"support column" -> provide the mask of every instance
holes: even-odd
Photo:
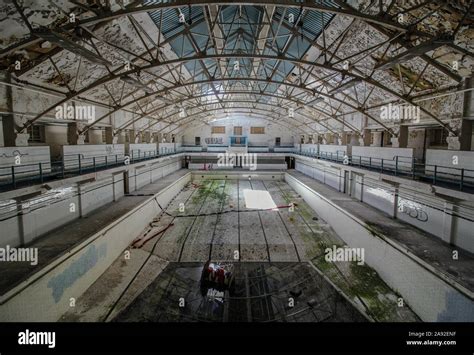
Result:
[[[326,133],[324,136],[323,142],[326,142],[323,144],[331,144],[332,142],[332,138],[333,138],[331,133]]]
[[[78,128],[79,130],[78,123],[76,122],[72,122],[67,124],[67,141],[69,145],[74,145],[81,144],[80,142],[79,144],[79,139]]]
[[[105,144],[114,144],[113,127],[106,127],[105,130]]]
[[[124,144],[126,143],[125,136],[125,132],[121,131],[117,133],[116,133],[113,140],[114,144]]]
[[[351,135],[350,144],[352,146],[359,146],[359,139],[357,134],[355,133]]]
[[[382,147],[382,132],[372,132],[373,138],[373,143],[369,146],[378,147]]]
[[[360,146],[369,146],[370,144],[371,137],[370,130],[368,129],[364,129],[363,132],[362,136],[359,138],[359,142]]]
[[[393,149],[394,148],[406,148],[408,143],[408,126],[400,126],[398,137],[392,137],[391,139]]]
[[[443,227],[442,240],[450,244],[454,244],[453,222],[453,214],[455,214],[454,208],[455,208],[453,204],[448,202],[445,202],[443,218]]]
[[[470,151],[472,144],[472,130],[473,128],[472,119],[467,118],[463,118],[460,122],[457,131],[458,136],[451,136],[447,137],[448,149],[451,150],[455,150]]]
[[[147,143],[151,143],[151,132],[149,131],[145,131],[144,136],[144,142]]]
[[[472,91],[467,91],[464,93],[463,112],[463,117],[461,121],[456,130],[457,132],[457,136],[451,136],[447,137],[448,147],[449,150],[457,150],[470,151],[472,148],[472,134],[474,115],[474,95]],[[474,77],[470,77],[465,80],[465,89],[472,89],[474,86]]]
[[[348,144],[347,137],[347,133],[345,132],[341,132],[337,140],[337,144],[340,145],[346,145]]]
[[[15,114],[9,113],[2,115],[2,119],[3,137],[5,147],[14,147],[15,145],[16,135],[14,115]],[[12,87],[8,85],[4,87],[5,93],[5,100],[4,104],[6,112],[13,112]],[[5,82],[10,83],[11,81],[11,75],[9,71],[4,71],[3,74]]]

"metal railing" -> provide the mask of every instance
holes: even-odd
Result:
[[[421,162],[415,158],[396,156],[391,159],[387,159],[363,156],[352,155],[348,155],[343,152],[318,152],[313,150],[309,151],[294,152],[294,154],[325,160],[378,172],[385,174],[404,177],[430,183],[434,185],[470,192],[474,192],[474,170],[469,169],[427,164]]]
[[[30,164],[22,164],[3,167],[0,167],[0,191],[6,191],[18,188],[54,180],[67,178],[116,167],[143,161],[176,154],[174,151],[163,154],[159,154],[155,151],[148,151],[144,152],[138,151],[132,151],[129,156],[124,154],[106,155],[86,157],[82,154],[66,155],[60,160],[48,162],[41,162]]]
[[[122,154],[86,157],[82,154],[64,156],[62,160],[0,167],[0,191],[5,191],[21,187],[98,171],[124,165],[127,160],[131,164],[141,161],[153,159],[160,157],[173,155],[179,153],[171,150],[163,152],[149,151],[144,152],[134,151],[128,156]],[[307,151],[291,152],[295,154],[325,160],[378,172],[412,179],[430,183],[434,185],[470,192],[474,192],[474,170],[470,169],[424,164],[413,158],[397,156],[391,159],[387,159],[353,155],[347,155],[343,152],[318,152],[314,150]]]

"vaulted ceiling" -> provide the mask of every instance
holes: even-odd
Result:
[[[300,130],[321,128],[339,135],[340,129],[359,131],[346,117],[355,113],[395,135],[396,129],[379,118],[377,107],[392,102],[414,104],[422,98],[458,90],[465,77],[471,76],[474,65],[474,9],[472,1],[426,1],[420,0],[370,1],[314,0],[310,1],[268,0],[245,1],[241,5],[234,1],[173,0],[117,1],[64,0],[58,1],[4,0],[0,12],[0,67],[10,71],[14,82],[60,93],[63,97],[28,119],[23,126],[24,130],[53,110],[58,105],[76,100],[85,100],[107,107],[108,111],[84,128],[82,133],[99,124],[111,114],[122,110],[133,113],[132,118],[115,128],[118,133],[144,117],[151,119],[143,131],[164,123],[166,127],[186,127],[207,122],[223,115],[244,114],[262,117]],[[419,104],[425,117],[455,134],[436,105]]]

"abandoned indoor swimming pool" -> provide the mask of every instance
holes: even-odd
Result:
[[[275,354],[282,351],[294,354],[304,347],[351,353],[419,351],[474,354],[474,15],[474,0],[162,0],[0,0],[0,354],[52,349],[62,352],[140,352],[142,347],[194,353],[216,349]]]
[[[389,216],[297,170],[281,171],[212,171],[180,169],[169,158],[133,177],[133,189],[114,201],[103,204],[101,208],[63,225],[28,243],[29,248],[38,250],[37,262],[5,263],[5,275],[0,281],[2,296],[0,318],[5,321],[115,322],[404,322],[472,320],[472,302],[470,295],[474,286],[472,256],[462,251],[457,261],[451,258],[452,249],[422,231]],[[68,206],[77,196],[66,189],[31,205],[47,201],[46,208]],[[81,203],[82,207],[98,201],[90,197]],[[93,186],[92,193],[101,193],[101,186]],[[124,186],[123,181],[114,181],[116,188]]]

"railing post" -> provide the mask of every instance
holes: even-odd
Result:
[[[115,158],[115,162],[117,166],[118,164],[118,156],[116,153]]]
[[[81,157],[80,153],[78,156],[78,160],[79,174],[80,176],[82,173],[81,158]]]
[[[395,176],[397,176],[398,168],[398,156],[394,157],[396,158],[395,161]]]
[[[61,162],[62,177],[64,180],[65,174],[65,169],[64,156]]]
[[[461,192],[463,190],[463,186],[464,172],[464,168],[462,168],[461,171],[460,187]]]
[[[361,156],[359,156],[359,169],[361,166]]]
[[[108,157],[106,154],[105,159],[105,163],[107,169],[108,166]]]
[[[437,175],[437,165],[435,165],[434,168],[433,184],[434,185],[436,185]]]
[[[373,158],[369,157],[369,166],[371,169],[371,159]]]
[[[96,158],[94,155],[93,160],[93,169],[95,173],[96,171]]]
[[[413,156],[412,161],[412,178],[414,181],[415,173],[415,159]]]
[[[40,182],[43,183],[43,173],[42,164],[43,163],[39,162],[39,166],[40,178]]]
[[[384,161],[383,163],[384,159],[381,159],[381,173],[383,173],[384,163]]]
[[[15,171],[14,172],[15,166],[11,166],[12,182],[13,187],[15,190],[16,186]]]

